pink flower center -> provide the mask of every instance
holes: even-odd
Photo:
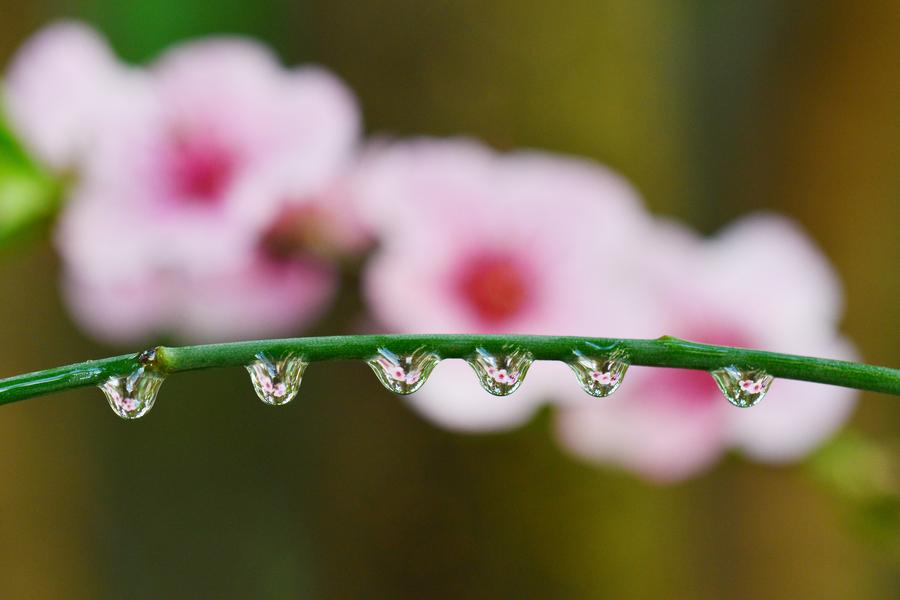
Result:
[[[505,254],[486,253],[471,258],[460,271],[456,283],[456,290],[475,315],[487,325],[500,324],[514,317],[522,311],[530,300],[531,292],[529,279],[522,264],[513,257]]]
[[[516,382],[518,377],[517,372],[509,372],[505,369],[488,368],[488,375],[498,383],[505,384],[511,384]]]
[[[238,166],[238,158],[235,152],[210,133],[175,131],[169,141],[165,162],[165,166],[172,193],[177,201],[206,206],[219,204],[225,191],[232,181]]]

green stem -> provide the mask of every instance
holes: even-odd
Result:
[[[246,365],[260,352],[276,356],[292,353],[309,361],[369,359],[381,346],[403,355],[424,346],[444,358],[466,358],[480,347],[492,352],[501,352],[505,347],[518,346],[530,351],[537,360],[571,360],[575,350],[588,354],[601,354],[618,349],[624,351],[631,365],[693,369],[709,371],[732,365],[761,369],[773,376],[900,395],[900,370],[843,361],[702,344],[665,336],[654,340],[516,335],[376,335],[319,337],[265,340],[178,347],[156,347],[156,365],[166,374],[199,369]],[[99,384],[112,376],[127,374],[140,366],[139,355],[123,355],[0,379],[0,405],[68,389]]]

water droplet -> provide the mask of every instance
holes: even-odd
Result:
[[[274,359],[263,352],[256,355],[255,360],[245,367],[250,375],[252,385],[258,396],[264,403],[275,406],[283,405],[291,401],[298,393],[304,372],[308,364],[301,358],[292,355],[288,355],[280,359]]]
[[[774,378],[761,370],[749,368],[741,368],[734,366],[729,366],[710,372],[713,378],[728,401],[735,406],[742,408],[754,406],[764,398]]]
[[[376,356],[366,362],[371,368],[380,382],[389,390],[397,394],[406,395],[414,392],[421,388],[428,376],[441,359],[438,355],[423,348],[418,349],[410,355],[398,355],[385,348],[379,348]]]
[[[165,378],[162,373],[150,366],[140,366],[128,375],[111,377],[99,387],[104,393],[112,409],[119,417],[130,420],[140,418],[152,408],[155,402],[158,391]]]
[[[628,367],[627,357],[624,352],[618,350],[605,354],[588,355],[576,349],[574,358],[567,363],[576,375],[583,389],[589,394],[596,397],[604,397],[608,396],[617,390],[621,384]]]
[[[500,354],[493,354],[479,347],[474,354],[467,359],[468,364],[473,368],[483,388],[491,394],[499,396],[506,396],[516,391],[521,384],[534,358],[530,352],[520,348],[512,348],[506,349]]]

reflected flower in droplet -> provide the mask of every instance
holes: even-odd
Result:
[[[378,348],[378,355],[368,360],[367,363],[381,383],[389,390],[395,393],[403,395],[412,394],[424,385],[426,379],[440,360],[439,355],[424,348],[420,348],[408,355],[395,353],[386,348]]]
[[[608,372],[592,371],[590,375],[593,380],[603,385],[609,385],[614,382],[618,381],[618,375]]]
[[[260,353],[246,368],[250,375],[252,384],[259,398],[268,405],[277,406],[287,404],[297,395],[302,381],[302,377],[308,365],[303,359],[292,355],[288,355],[279,359],[275,359],[264,353]]]
[[[129,420],[140,418],[154,406],[158,391],[165,378],[163,374],[149,366],[141,366],[128,375],[110,377],[99,387],[104,393],[112,409],[119,417]]]
[[[626,355],[621,350],[608,351],[598,350],[590,352],[575,349],[573,358],[566,363],[572,369],[585,392],[596,397],[605,397],[616,391],[621,383],[628,366]]]
[[[494,395],[505,396],[514,393],[521,384],[533,360],[533,354],[521,348],[511,347],[496,353],[490,352],[483,348],[479,348],[466,360],[475,372],[484,390]]]
[[[750,393],[757,394],[761,392],[764,384],[761,380],[748,380],[750,379],[740,381],[740,388],[745,391]]]
[[[713,378],[728,401],[739,408],[748,408],[756,405],[765,397],[774,379],[762,370],[747,368],[740,368],[733,365],[710,372]]]
[[[518,372],[510,372],[506,369],[497,369],[492,367],[488,367],[487,372],[494,381],[500,384],[514,384],[518,379]]]

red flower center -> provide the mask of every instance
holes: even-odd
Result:
[[[216,205],[221,199],[226,189],[233,179],[238,165],[237,154],[212,135],[205,135],[176,133],[170,143],[168,159],[168,173],[173,194],[177,200],[200,205]]]
[[[530,300],[531,292],[526,271],[521,263],[512,256],[499,253],[484,253],[471,258],[459,272],[456,282],[457,291],[478,318],[488,325],[500,325],[519,314]]]

